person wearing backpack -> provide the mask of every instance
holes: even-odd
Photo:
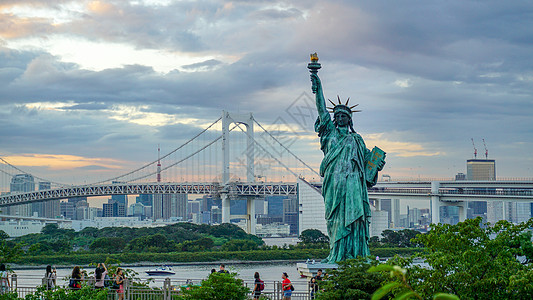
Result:
[[[288,278],[288,274],[285,272],[283,272],[282,277],[283,281],[282,284],[283,296],[283,300],[290,300],[292,295],[292,290],[293,292],[294,288],[291,282]]]
[[[45,281],[46,279],[46,288],[47,290],[51,290],[55,288],[56,279],[57,277],[55,267],[53,270],[51,265],[48,265],[46,268]]]
[[[72,290],[77,290],[81,288],[81,282],[82,282],[84,278],[80,268],[79,266],[75,266],[73,269],[70,280],[69,281],[69,288],[74,289]]]
[[[259,299],[261,294],[261,291],[264,290],[264,281],[260,279],[259,273],[257,272],[255,272],[254,276],[255,280],[254,285],[254,299]]]

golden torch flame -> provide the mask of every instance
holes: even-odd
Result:
[[[311,62],[315,63],[319,61],[317,60],[319,60],[316,52],[311,54],[310,53]]]

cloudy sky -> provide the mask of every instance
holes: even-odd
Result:
[[[31,170],[46,178],[89,172],[125,172],[157,157],[157,143],[165,150],[174,148],[219,117],[222,110],[252,113],[261,124],[282,123],[297,140],[291,147],[309,164],[317,167],[322,156],[312,127],[313,117],[309,73],[306,67],[311,52],[318,52],[323,68],[319,71],[327,98],[350,98],[364,111],[355,115],[355,128],[364,138],[369,148],[376,145],[385,150],[388,158],[384,172],[394,177],[451,177],[466,170],[466,160],[473,157],[472,137],[480,158],[484,158],[484,138],[491,158],[497,161],[497,177],[533,177],[533,1],[214,1],[139,0],[135,1],[0,0],[0,156],[24,170]]]

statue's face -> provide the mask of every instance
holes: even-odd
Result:
[[[345,127],[349,125],[351,118],[348,114],[340,112],[334,115],[334,116],[336,123],[338,127]]]

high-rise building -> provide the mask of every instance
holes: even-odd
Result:
[[[61,216],[60,207],[60,200],[51,200],[40,203],[42,208],[38,209],[40,218],[41,217],[50,218],[56,218],[60,216]],[[51,189],[51,183],[49,182],[39,182],[39,191]]]
[[[89,219],[89,205],[87,201],[83,200],[82,201],[78,201],[75,206],[75,219],[78,220],[82,220]]]
[[[495,160],[483,159],[468,159],[467,162],[467,180],[496,180]]]
[[[136,202],[137,203],[141,203],[145,206],[152,206],[153,204],[153,195],[151,194],[141,194],[137,197]]]
[[[171,208],[170,206],[171,213],[170,217],[177,218],[181,220],[182,221],[187,221],[188,218],[187,213],[187,207],[188,195],[186,194],[171,194]]]
[[[306,181],[300,178],[297,179],[298,187],[299,219],[299,236],[304,230],[311,229],[315,229],[320,230],[323,234],[328,235],[325,217],[325,205],[321,191]],[[277,222],[282,223],[282,218],[275,216],[271,217],[269,204],[267,211],[270,214],[263,216],[257,217],[257,224],[265,225]]]
[[[290,233],[297,236],[299,232],[298,228],[299,218],[299,211],[298,198],[294,196],[290,195],[283,200],[283,223],[290,225]]]
[[[487,222],[494,224],[498,221],[502,220],[506,218],[504,203],[503,201],[488,201],[487,204]]]
[[[222,221],[222,212],[220,208],[216,206],[214,206],[211,208],[210,219],[210,224],[220,224]]]
[[[531,210],[530,203],[529,203],[510,202],[512,203],[508,203],[509,207],[509,209],[507,219],[511,222],[518,224],[519,223],[525,222],[529,220],[531,214]]]
[[[61,214],[64,218],[73,220],[75,217],[75,204],[71,202],[60,202],[60,212]]]
[[[390,199],[381,199],[380,202],[380,206],[381,210],[389,212],[388,213],[388,221],[389,227],[392,223],[392,200]]]
[[[12,177],[10,185],[10,192],[31,192],[35,191],[35,186],[34,177],[29,174],[17,174]],[[8,213],[12,215],[25,216],[32,216],[32,203],[22,204],[10,206]]]
[[[376,236],[380,237],[382,232],[387,229],[389,228],[388,216],[389,212],[382,210],[373,210],[371,211],[372,217],[370,225],[370,235],[372,236]]]
[[[279,216],[283,216],[283,211],[284,207],[283,200],[288,197],[284,196],[268,196],[265,198],[268,203],[268,215],[272,217]]]
[[[153,216],[153,220],[164,219],[162,220],[167,220],[173,217],[181,217],[183,221],[187,219],[187,194],[153,194],[153,206],[152,210]]]

